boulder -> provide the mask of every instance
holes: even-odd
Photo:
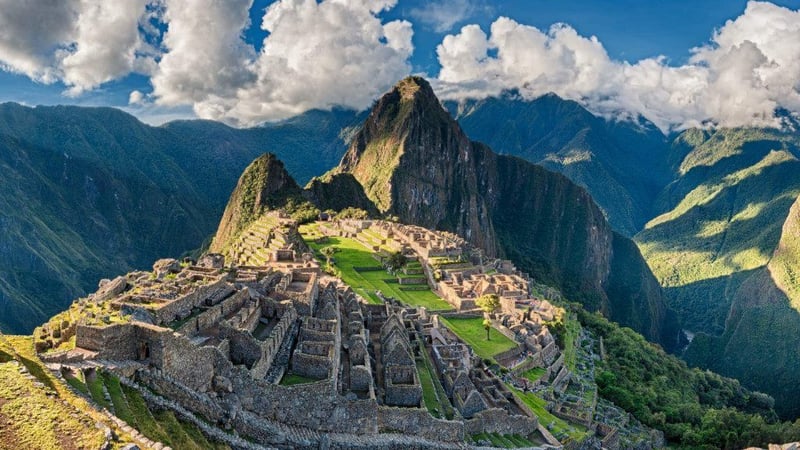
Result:
[[[100,284],[102,285],[94,295],[93,299],[97,302],[101,302],[115,297],[123,292],[127,287],[127,280],[121,276],[110,281]]]
[[[153,266],[153,270],[156,276],[156,278],[161,279],[168,274],[172,274],[179,273],[182,269],[181,265],[177,260],[169,258],[159,259]]]

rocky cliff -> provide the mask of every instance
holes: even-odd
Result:
[[[603,310],[615,321],[634,327],[650,339],[672,348],[675,328],[673,317],[662,301],[660,288],[635,247],[628,239],[614,233],[602,213],[585,190],[564,177],[515,157],[497,155],[484,145],[470,140],[440,103],[426,81],[416,76],[402,81],[376,103],[364,125],[354,138],[336,172],[352,174],[382,213],[398,216],[401,221],[456,232],[489,254],[508,257],[540,279],[561,286],[569,297],[579,300],[590,308]],[[624,273],[612,271],[614,267],[626,268]]]

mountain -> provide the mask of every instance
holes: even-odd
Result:
[[[563,176],[515,157],[494,154],[487,146],[470,140],[439,102],[428,83],[417,76],[402,81],[376,103],[335,172],[352,174],[381,213],[397,216],[403,222],[455,232],[490,254],[509,258],[539,279],[561,286],[568,297],[580,301],[591,309],[600,309],[616,321],[635,328],[650,339],[670,348],[674,347],[675,325],[673,314],[664,305],[659,287],[633,242],[613,230],[587,191]]]
[[[12,103],[0,104],[0,160],[4,175],[0,184],[0,330],[15,333],[27,332],[64,307],[74,298],[93,290],[98,280],[141,267],[148,267],[153,260],[165,256],[178,256],[196,247],[213,233],[236,179],[249,162],[268,149],[282,157],[296,177],[304,182],[335,165],[346,148],[347,133],[360,116],[347,110],[311,111],[286,121],[240,130],[210,121],[179,121],[156,127],[145,125],[129,114],[112,108],[88,108],[65,106],[31,108]]]
[[[614,230],[631,237],[652,217],[652,205],[659,192],[672,180],[665,160],[669,154],[668,140],[653,124],[643,119],[638,122],[610,120],[595,116],[575,101],[562,99],[553,93],[531,100],[526,100],[512,92],[507,92],[498,97],[445,103],[446,107],[472,139],[485,143],[499,153],[518,156],[564,175],[587,190],[603,211]]]
[[[676,178],[659,196],[656,207],[660,212],[635,238],[653,272],[664,287],[667,300],[682,318],[684,325],[695,337],[684,354],[687,361],[739,379],[747,385],[769,393],[779,400],[775,408],[786,417],[800,415],[800,405],[785,400],[800,397],[800,361],[795,354],[798,346],[798,307],[800,300],[795,274],[797,257],[796,203],[800,192],[800,137],[791,131],[756,129],[721,129],[713,131],[688,130],[675,138],[670,157]]]
[[[283,163],[272,154],[267,153],[254,160],[245,170],[239,180],[226,207],[216,233],[210,247],[211,252],[221,252],[226,244],[265,211],[284,207],[290,198],[301,196],[301,188],[287,172]]]

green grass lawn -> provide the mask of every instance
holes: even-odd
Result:
[[[439,402],[433,382],[432,375],[428,369],[424,362],[418,360],[416,364],[423,392],[423,398],[425,406],[433,417],[440,418],[442,415],[442,409]]]
[[[575,371],[576,359],[576,350],[575,343],[578,338],[581,327],[577,320],[571,317],[568,317],[565,322],[566,333],[564,339],[564,351],[565,357],[564,361],[566,366],[572,371]]]
[[[533,367],[535,368],[530,369],[522,374],[522,377],[526,378],[532,382],[534,382],[540,379],[542,375],[546,372],[546,368],[537,367]]]
[[[451,330],[472,347],[477,355],[484,359],[493,359],[494,355],[506,351],[515,347],[515,343],[493,328],[490,329],[490,340],[486,339],[486,331],[483,326],[483,318],[470,318],[466,319],[456,318],[441,318],[442,322]]]
[[[285,374],[281,380],[280,385],[288,386],[311,383],[318,381],[318,380],[294,374]]]
[[[580,425],[575,424],[571,424],[551,414],[546,408],[546,401],[530,392],[524,392],[515,388],[510,385],[506,386],[526,405],[536,414],[539,419],[539,423],[549,430],[554,436],[558,437],[565,434],[575,441],[579,441],[585,437],[586,429]],[[551,429],[549,424],[553,424]]]
[[[393,277],[383,270],[377,260],[373,258],[372,252],[359,242],[354,239],[339,237],[331,237],[323,244],[319,244],[310,239],[306,241],[314,251],[318,259],[324,263],[325,259],[320,252],[322,248],[333,246],[338,249],[333,258],[336,268],[340,271],[342,280],[347,284],[352,287],[354,291],[372,303],[381,303],[380,299],[375,295],[375,291],[381,291],[384,295],[396,298],[403,302],[413,306],[422,306],[432,310],[453,309],[450,305],[430,290],[412,291],[401,290],[399,283],[387,283],[386,280]],[[303,236],[313,236],[311,229],[305,227],[302,231],[309,231]],[[355,268],[376,268],[381,270],[359,271]]]

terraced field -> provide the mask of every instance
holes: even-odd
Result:
[[[382,302],[374,292],[379,291],[386,296],[395,298],[410,305],[417,306],[423,306],[431,310],[449,310],[453,308],[428,288],[423,286],[412,288],[421,290],[409,290],[399,284],[393,276],[386,272],[370,250],[357,240],[343,237],[330,237],[323,243],[314,242],[319,236],[316,232],[314,224],[301,226],[300,232],[319,260],[324,264],[326,259],[321,252],[324,247],[336,247],[336,252],[331,261],[345,283],[352,287],[354,291],[372,303]]]

